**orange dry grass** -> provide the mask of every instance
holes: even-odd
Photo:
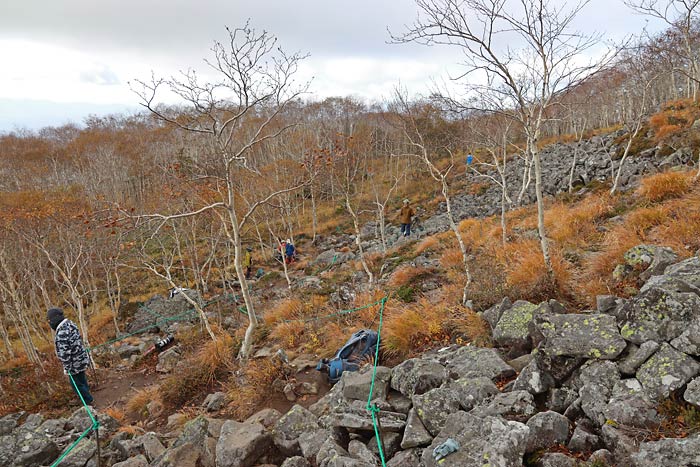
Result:
[[[113,316],[111,310],[108,308],[104,308],[90,316],[88,325],[90,334],[90,340],[93,344],[107,341],[115,336],[115,330],[113,322]]]
[[[415,251],[416,254],[419,255],[428,250],[432,251],[436,250],[440,247],[440,243],[437,236],[430,236],[425,238],[416,246]]]
[[[121,424],[123,424],[126,420],[126,415],[123,410],[120,409],[115,407],[110,407],[106,409],[105,408],[104,413],[110,416],[116,420]]]
[[[453,330],[462,335],[456,339],[457,344],[471,343],[480,347],[490,347],[494,344],[491,339],[491,329],[488,323],[477,313],[472,310],[466,309],[462,314],[454,320]]]
[[[645,240],[650,229],[665,224],[669,219],[669,211],[668,207],[660,205],[647,208],[641,208],[634,211],[630,212],[625,221],[625,225],[629,227],[641,240]]]
[[[279,377],[283,372],[278,359],[259,359],[255,360],[250,360],[245,366],[241,368],[242,378],[232,378],[224,384],[224,390],[227,394],[229,401],[229,406],[236,417],[240,419],[246,418],[256,412],[261,404],[273,393],[272,388],[273,381]]]
[[[304,319],[306,309],[303,302],[298,298],[289,298],[279,302],[269,311],[265,315],[265,319],[266,323],[273,325],[280,322],[295,319]]]
[[[194,357],[193,364],[204,370],[208,383],[212,382],[220,372],[230,364],[235,354],[234,346],[235,342],[232,336],[226,333],[220,333],[217,337],[217,341],[207,340],[196,353]]]
[[[383,348],[388,356],[396,358],[406,358],[423,350],[450,343],[450,329],[449,320],[453,311],[442,303],[434,304],[423,298],[414,304],[401,306],[392,300],[388,304],[386,311],[382,336]]]
[[[137,390],[133,396],[128,400],[125,406],[125,412],[132,420],[139,420],[147,418],[149,416],[147,406],[152,400],[158,400],[160,396],[158,386],[150,386],[141,390]]]
[[[601,234],[597,228],[598,224],[612,213],[614,209],[614,200],[608,193],[601,195],[591,195],[575,205],[570,205],[559,203],[552,205],[545,213],[545,225],[549,237],[562,245],[578,247],[582,247],[600,240]]]
[[[430,269],[422,267],[414,267],[408,264],[399,267],[393,272],[389,280],[389,286],[398,287],[411,284],[418,278],[431,274],[433,271]]]
[[[508,244],[499,251],[499,258],[506,272],[506,282],[513,296],[533,301],[538,301],[553,297],[560,297],[568,295],[568,283],[571,276],[570,265],[564,260],[559,252],[550,243],[550,251],[553,273],[553,277],[549,277],[543,258],[539,242],[535,240],[520,240]]]
[[[679,198],[691,190],[690,179],[691,175],[687,172],[667,172],[650,176],[643,179],[638,190],[638,194],[643,198],[651,202],[658,202],[674,198]]]

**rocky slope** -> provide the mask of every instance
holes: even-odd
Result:
[[[689,433],[683,438],[656,439],[666,416],[658,404],[673,395],[679,403],[700,407],[700,257],[679,261],[670,249],[641,245],[629,251],[616,274],[640,276],[643,285],[637,295],[629,299],[600,295],[596,309],[574,314],[554,300],[537,304],[505,301],[482,313],[492,327],[497,349],[466,346],[437,349],[392,368],[378,367],[372,403],[380,408],[381,439],[388,466],[422,467],[519,466],[565,467],[586,466],[691,466],[700,464],[700,433]],[[346,373],[328,394],[307,409],[297,404],[285,414],[267,408],[243,422],[200,416],[178,429],[178,417],[172,417],[166,433],[116,434],[102,450],[103,464],[124,467],[227,467],[274,466],[367,467],[381,465],[371,417],[366,408],[371,382],[371,366],[357,373]],[[45,420],[39,415],[12,414],[0,420],[0,466],[47,466],[90,422],[81,408],[68,419]],[[85,438],[61,466],[96,466],[94,439]],[[438,462],[433,458],[434,449],[449,439],[457,449]],[[102,414],[101,440],[114,432],[115,422]]]

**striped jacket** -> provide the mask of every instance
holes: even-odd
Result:
[[[58,358],[62,363],[65,371],[69,374],[74,375],[82,372],[86,370],[89,364],[89,357],[85,349],[77,327],[72,321],[65,319],[57,326],[55,340],[56,353]]]

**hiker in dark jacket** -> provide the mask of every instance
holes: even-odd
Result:
[[[55,332],[55,339],[56,355],[63,365],[64,373],[72,378],[71,386],[86,404],[93,404],[93,398],[90,393],[86,375],[86,371],[89,364],[89,357],[85,349],[78,329],[75,323],[65,318],[62,310],[57,308],[52,308],[48,310],[47,316],[50,326]]]
[[[411,231],[411,227],[412,217],[414,213],[413,209],[410,207],[408,199],[403,199],[403,206],[400,210],[399,214],[399,218],[401,226],[401,234],[406,237],[410,236]]]
[[[290,264],[295,261],[296,257],[296,249],[289,238],[288,238],[284,244],[285,252],[285,260],[287,264]]]

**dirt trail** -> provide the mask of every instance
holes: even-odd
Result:
[[[102,410],[113,407],[121,409],[137,390],[142,389],[155,383],[159,380],[160,375],[149,369],[141,370],[122,370],[101,368],[96,371],[96,374],[90,371],[88,375],[95,401],[95,407]]]

